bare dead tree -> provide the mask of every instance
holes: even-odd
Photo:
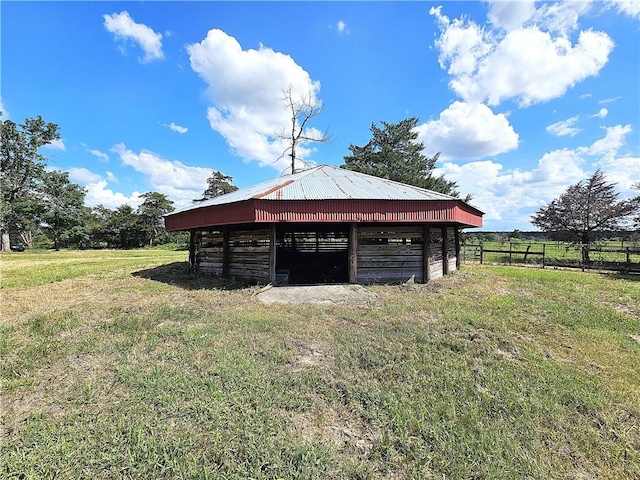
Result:
[[[308,122],[322,113],[323,109],[323,104],[310,93],[302,96],[298,99],[294,99],[292,91],[292,86],[288,85],[283,91],[283,95],[282,99],[286,104],[286,108],[290,111],[291,117],[291,132],[286,132],[284,128],[276,137],[287,142],[287,147],[276,161],[284,158],[287,154],[291,159],[291,173],[295,173],[295,165],[298,146],[302,143],[310,142],[328,144],[332,143],[333,137],[328,133],[328,129],[317,135],[310,135],[308,131],[305,132]]]

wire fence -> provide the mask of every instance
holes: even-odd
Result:
[[[540,243],[536,242],[481,242],[474,243],[462,243],[461,248],[461,255],[463,263],[473,263],[514,264],[547,267],[564,267],[585,269],[610,270],[628,273],[640,273],[640,245],[616,245],[598,244],[590,245],[588,249],[588,258],[583,258],[583,251],[584,245],[559,242]]]

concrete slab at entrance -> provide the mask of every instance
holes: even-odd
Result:
[[[378,300],[378,296],[373,293],[368,291],[364,286],[353,284],[339,284],[337,285],[316,285],[294,286],[275,286],[258,294],[258,298],[265,303],[319,304],[339,304],[348,305],[365,303]]]

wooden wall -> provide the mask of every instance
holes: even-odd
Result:
[[[423,262],[423,227],[381,226],[373,227],[358,227],[357,264],[357,283],[381,283],[404,282],[413,277],[416,282],[422,282],[424,269]]]
[[[223,235],[222,231],[205,231],[203,232],[196,232],[195,237],[195,267],[197,271],[208,274],[215,275],[221,275],[223,272]]]
[[[448,271],[451,272],[456,270],[457,266],[456,246],[455,239],[455,228],[447,228],[447,253],[449,261],[449,266]]]
[[[195,245],[195,268],[202,273],[217,275],[231,275],[262,282],[269,282],[270,261],[289,268],[294,268],[286,264],[287,258],[304,270],[323,268],[323,264],[328,262],[330,253],[341,254],[335,259],[331,258],[340,268],[344,262],[345,271],[331,281],[346,281],[348,265],[352,263],[347,257],[345,233],[324,233],[320,236],[305,234],[304,238],[296,233],[294,247],[292,234],[278,234],[277,258],[270,258],[270,226],[265,228],[234,230],[228,229],[197,231],[193,234]],[[365,226],[357,225],[356,245],[355,282],[360,283],[394,283],[405,282],[413,277],[416,282],[425,282],[425,270],[429,269],[427,280],[433,280],[455,270],[457,265],[456,248],[456,232],[454,227],[443,228],[439,226],[403,226],[387,225]],[[301,258],[308,253],[315,255],[322,251],[321,260],[302,265]],[[426,245],[424,235],[425,231],[429,232]],[[430,255],[425,262],[425,251]]]
[[[443,249],[443,238],[441,228],[430,228],[429,240],[430,244],[429,275],[430,280],[439,278],[443,276],[443,260],[444,256]]]
[[[238,277],[260,281],[269,281],[269,237],[270,233],[269,228],[257,230],[245,230],[230,232],[229,237],[229,274]]]
[[[202,231],[196,233],[196,269],[204,274],[219,275],[227,274],[258,281],[267,281],[269,277],[269,229],[268,229],[231,231],[228,234],[228,271],[224,273],[224,234],[223,230],[215,231]]]

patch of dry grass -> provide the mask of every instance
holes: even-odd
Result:
[[[62,280],[45,283],[31,280],[2,290],[0,336],[3,417],[2,472],[8,478],[436,478],[636,478],[640,473],[640,345],[632,339],[640,333],[635,312],[640,311],[639,282],[629,278],[569,272],[552,272],[475,266],[427,285],[369,287],[379,300],[361,306],[264,304],[255,296],[260,287],[188,274],[184,262],[145,252],[124,252],[103,262],[91,251],[91,261],[99,262],[98,272],[73,271]],[[29,268],[28,257],[19,257],[21,268]],[[15,269],[2,258],[2,269]]]

